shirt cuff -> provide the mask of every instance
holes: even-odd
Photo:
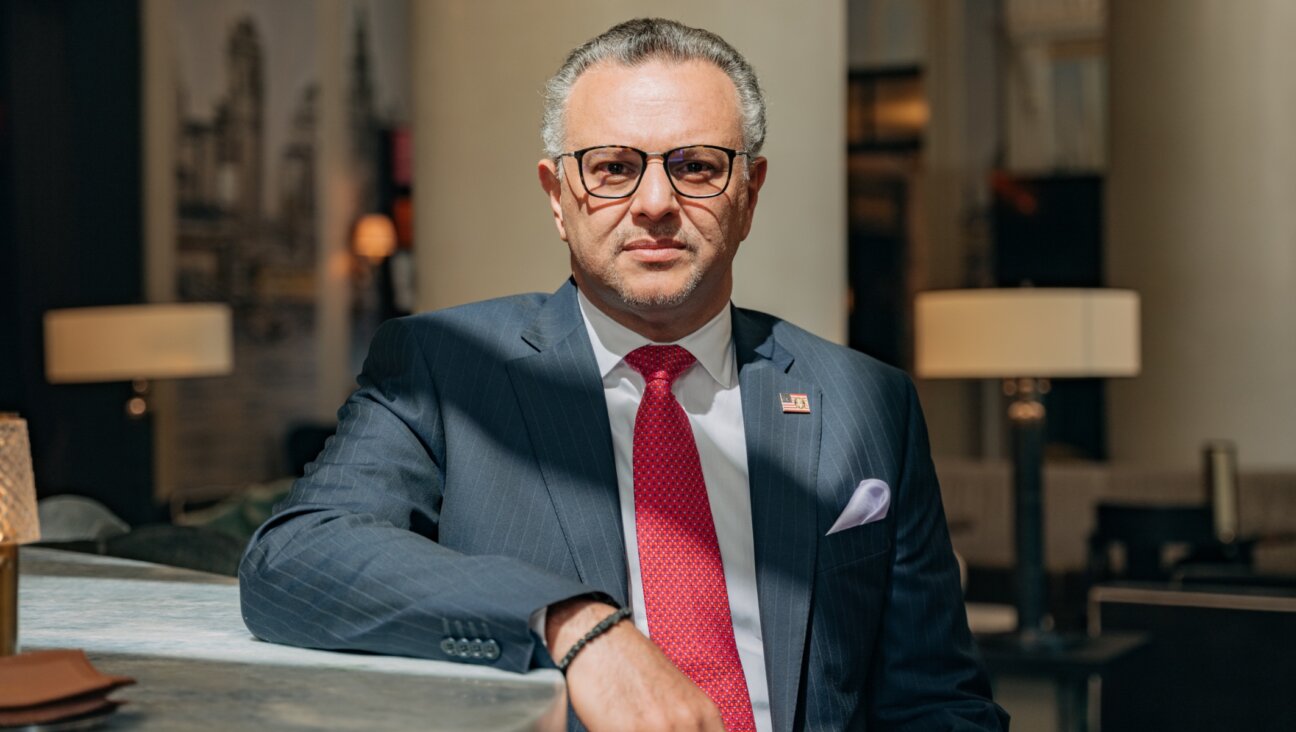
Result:
[[[547,606],[543,606],[531,614],[529,624],[530,629],[539,639],[541,644],[548,650],[547,639],[545,631],[545,627],[547,618]]]

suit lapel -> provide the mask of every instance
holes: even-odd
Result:
[[[776,344],[770,323],[734,309],[734,333],[740,376],[752,507],[758,598],[774,729],[791,729],[801,683],[816,552],[817,501],[816,482],[819,457],[822,401],[819,387],[797,376],[793,355]],[[806,394],[810,402],[810,414],[783,413],[779,394]]]
[[[508,371],[537,460],[581,581],[602,590],[623,606],[628,602],[624,544],[612,442],[602,382],[580,313],[574,286],[570,281],[548,299],[522,337],[537,352],[508,362]]]

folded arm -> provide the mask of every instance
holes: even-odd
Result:
[[[548,656],[527,623],[536,609],[595,591],[576,581],[508,556],[465,556],[437,543],[444,478],[445,444],[441,414],[431,374],[407,326],[395,320],[384,326],[375,338],[357,389],[341,410],[338,431],[274,515],[253,537],[239,569],[243,616],[251,632],[265,640],[306,647],[359,650],[490,665],[522,672]]]

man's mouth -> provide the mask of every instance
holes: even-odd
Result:
[[[678,258],[689,249],[684,242],[671,238],[662,238],[660,239],[641,239],[631,241],[622,246],[622,251],[630,255],[634,260],[645,263],[663,263],[670,262]]]
[[[643,239],[631,241],[623,245],[623,250],[628,251],[673,249],[686,249],[687,245],[673,238],[663,238],[659,239]]]

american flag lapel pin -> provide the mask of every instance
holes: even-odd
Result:
[[[789,413],[808,414],[811,412],[807,393],[780,393],[779,398],[783,413]]]

